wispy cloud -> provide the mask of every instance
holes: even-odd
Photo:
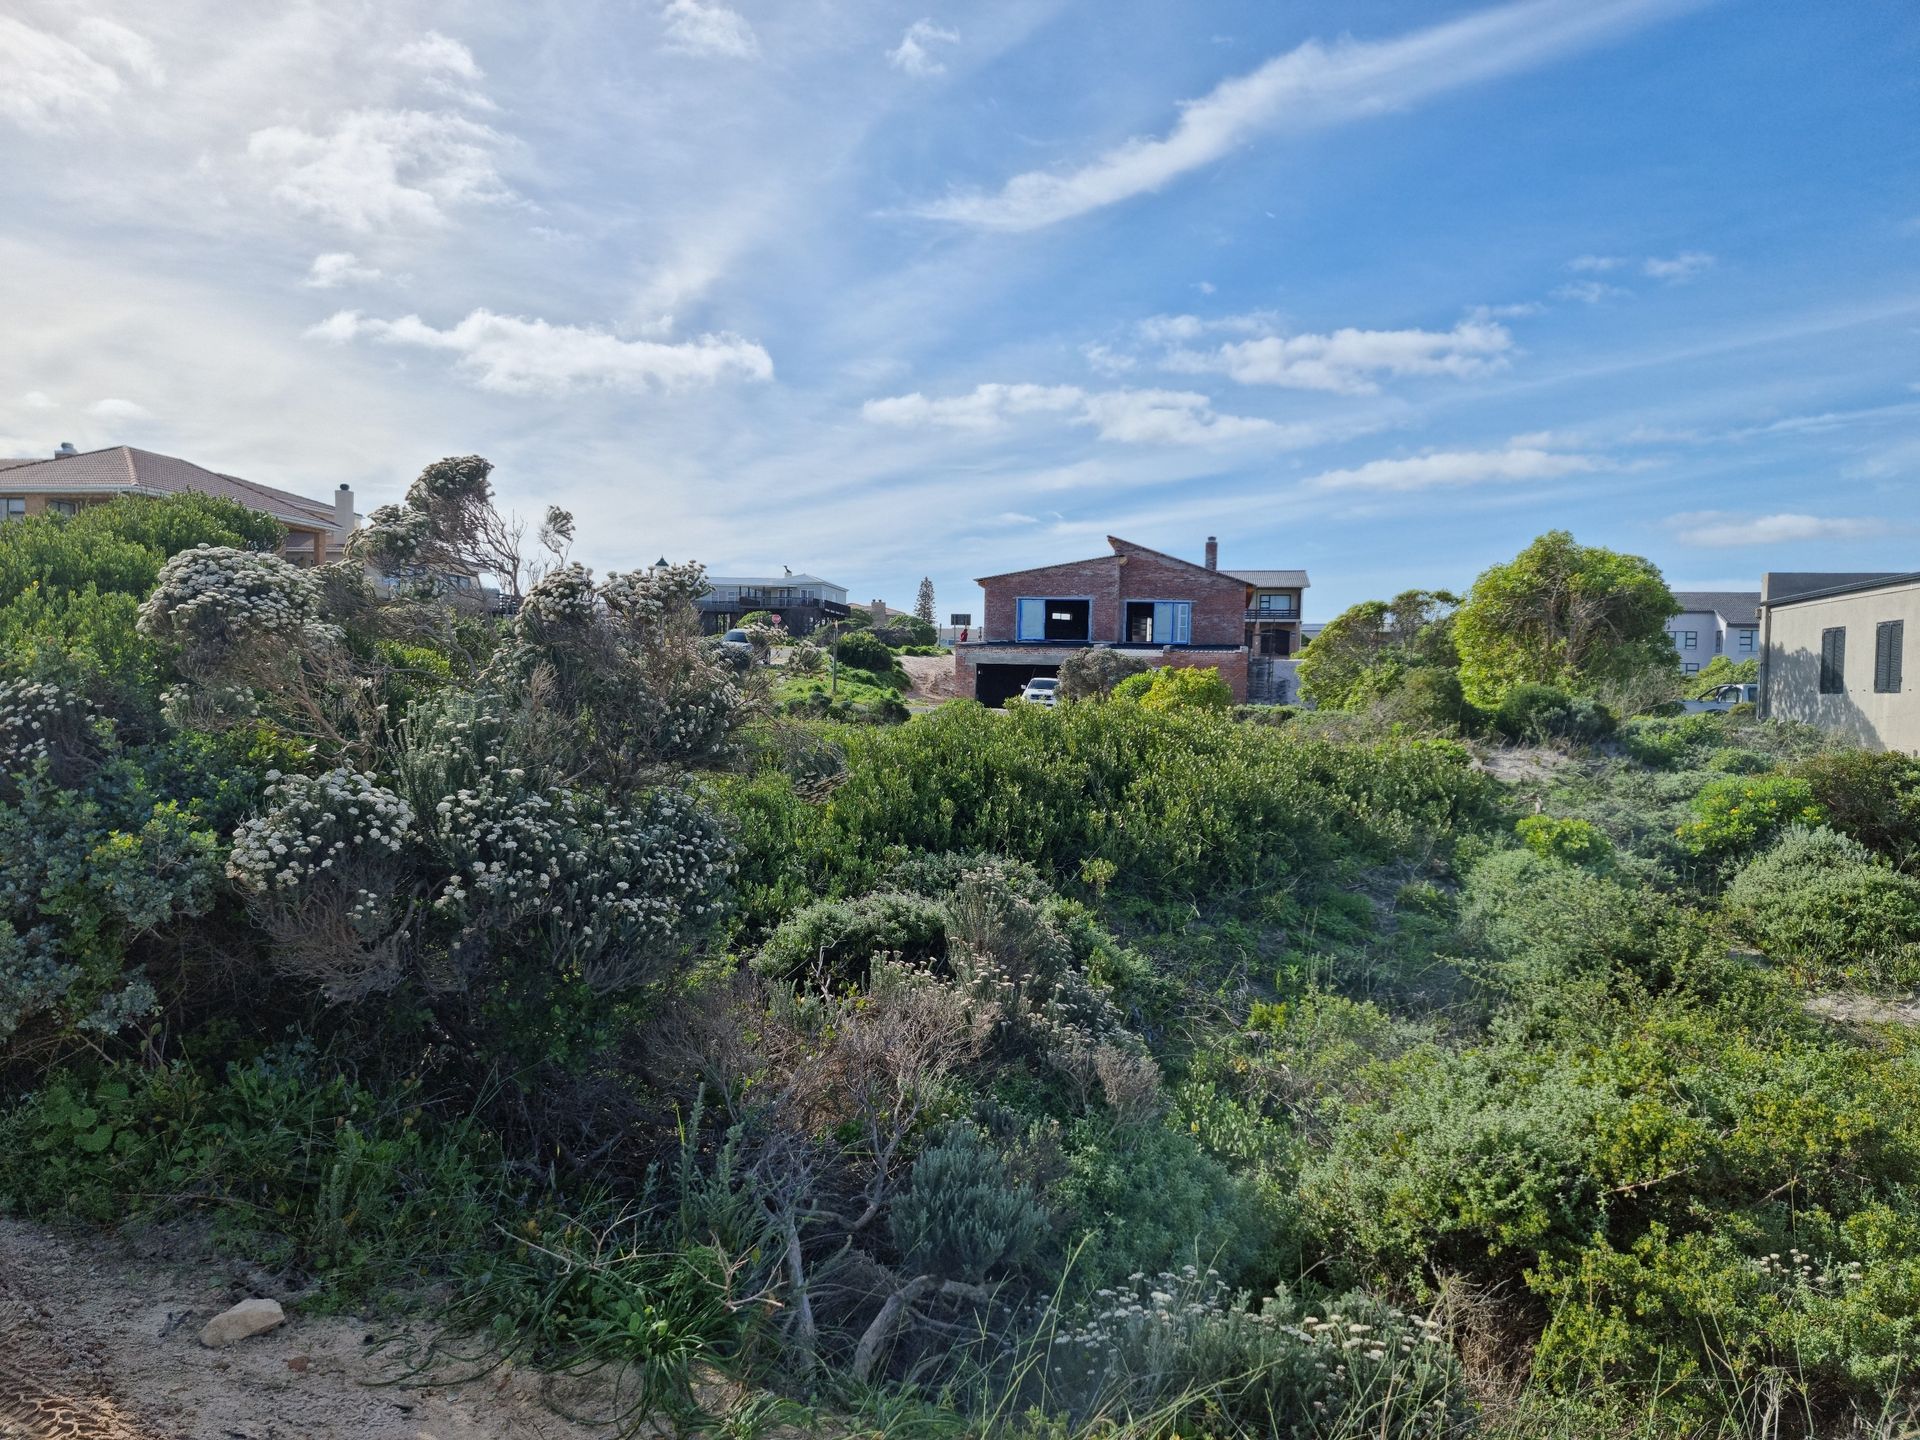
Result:
[[[1411,457],[1375,460],[1356,467],[1324,471],[1305,482],[1312,488],[1331,491],[1413,492],[1439,488],[1457,488],[1493,483],[1513,483],[1552,479],[1602,469],[1604,464],[1593,456],[1553,452],[1536,447],[1515,445],[1498,451],[1437,451]]]
[[[133,78],[155,86],[166,78],[153,48],[143,36],[115,22],[94,16],[79,21],[68,38],[0,13],[0,116],[31,132],[50,133],[108,115]]]
[[[1576,257],[1568,262],[1567,268],[1577,273],[1607,273],[1615,271],[1631,263],[1626,257],[1594,254],[1586,254]]]
[[[119,423],[143,421],[152,418],[151,412],[145,407],[131,400],[115,397],[108,397],[94,402],[87,407],[88,413],[98,419]]]
[[[1061,415],[1071,424],[1093,428],[1101,439],[1128,444],[1203,444],[1277,435],[1285,429],[1265,419],[1217,413],[1208,397],[1195,392],[1151,389],[1086,390],[1078,386],[986,383],[963,395],[933,399],[919,392],[865,402],[862,413],[870,423],[901,428],[935,428],[979,432],[996,430],[1021,417],[1043,414]]]
[[[306,287],[320,289],[334,288],[345,284],[370,282],[381,278],[383,272],[375,267],[362,264],[353,252],[326,252],[315,257],[305,278],[301,283]]]
[[[1642,273],[1649,277],[1671,283],[1684,283],[1697,277],[1717,264],[1716,257],[1705,252],[1687,251],[1666,258],[1648,257],[1641,264]]]
[[[887,53],[890,65],[910,75],[926,77],[941,74],[945,69],[944,63],[935,58],[931,46],[958,44],[961,35],[955,30],[941,26],[928,19],[921,19],[909,26],[896,47]]]
[[[1552,298],[1592,305],[1597,305],[1609,300],[1631,297],[1632,291],[1623,287],[1596,280],[1573,281],[1551,291]]]
[[[392,321],[366,317],[355,311],[341,311],[307,331],[308,338],[344,343],[364,338],[383,344],[427,349],[453,354],[457,364],[482,389],[513,394],[556,394],[594,388],[639,392],[682,389],[730,380],[760,381],[772,378],[772,360],[760,345],[730,334],[708,335],[677,343],[642,339],[629,341],[599,329],[500,315],[479,308],[451,328],[437,329],[413,314]]]
[[[1241,383],[1355,395],[1377,393],[1381,377],[1436,376],[1465,379],[1505,367],[1514,342],[1507,328],[1486,319],[1469,319],[1448,331],[1343,329],[1323,334],[1261,334],[1203,349],[1178,345],[1163,356],[1165,367],[1178,373],[1221,373]],[[1164,336],[1198,335],[1225,327],[1241,330],[1259,322],[1256,317],[1235,317],[1229,321],[1203,322],[1191,317],[1166,317],[1149,325],[1149,333]]]
[[[1753,516],[1721,511],[1702,511],[1674,515],[1668,522],[1683,543],[1705,548],[1725,548],[1825,541],[1854,541],[1884,537],[1891,528],[1886,521],[1847,517],[1826,517],[1786,512]]]
[[[446,111],[367,109],[344,114],[318,133],[286,124],[256,130],[248,139],[247,155],[266,177],[273,196],[293,209],[356,233],[369,233],[396,226],[435,226],[446,222],[450,209],[473,204],[499,203],[512,197],[495,164],[505,139],[490,127]]]
[[[919,207],[924,217],[1005,230],[1036,229],[1155,190],[1220,158],[1255,134],[1283,129],[1310,130],[1405,107],[1423,99],[1528,69],[1596,44],[1683,7],[1689,0],[1527,0],[1384,41],[1308,42],[1182,106],[1180,118],[1163,137],[1130,139],[1078,169],[1063,173],[1029,172],[1011,178],[998,192],[961,191]]]
[[[760,52],[754,29],[744,16],[722,4],[698,0],[668,0],[661,12],[669,47],[683,52],[739,59],[753,58]]]

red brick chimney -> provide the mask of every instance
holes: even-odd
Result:
[[[1218,544],[1217,537],[1209,536],[1206,541],[1205,548],[1205,568],[1209,570],[1218,570]]]

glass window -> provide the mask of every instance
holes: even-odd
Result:
[[[50,499],[47,503],[48,510],[52,513],[68,516],[76,515],[79,507],[76,501],[63,499]]]
[[[1743,651],[1752,651],[1755,647],[1755,641],[1756,633],[1754,629],[1742,629],[1739,635],[1739,648]]]
[[[24,518],[26,511],[26,502],[24,498],[6,498],[5,503],[4,519],[8,521]]]
[[[1690,650],[1698,648],[1698,632],[1694,631],[1681,632],[1681,648]]]
[[[1683,664],[1683,673],[1690,674],[1698,673],[1700,667],[1697,663],[1691,662],[1687,662]]]

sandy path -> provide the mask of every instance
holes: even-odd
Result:
[[[219,1351],[204,1349],[196,1338],[206,1320],[248,1293],[234,1278],[246,1267],[207,1261],[206,1256],[145,1258],[114,1240],[61,1236],[27,1223],[0,1219],[0,1440],[357,1440],[571,1440],[610,1433],[568,1423],[540,1402],[538,1378],[504,1370],[471,1383],[407,1388],[374,1384],[394,1374],[393,1350],[377,1343],[384,1331],[351,1318],[291,1316],[285,1327]]]

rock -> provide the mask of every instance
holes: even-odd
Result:
[[[309,1357],[302,1355],[297,1355],[288,1358],[285,1363],[288,1369],[295,1373],[306,1373],[309,1368]]]
[[[249,1298],[214,1317],[203,1329],[200,1336],[201,1343],[210,1348],[221,1348],[275,1328],[284,1323],[286,1317],[281,1305],[276,1300],[264,1298]]]

